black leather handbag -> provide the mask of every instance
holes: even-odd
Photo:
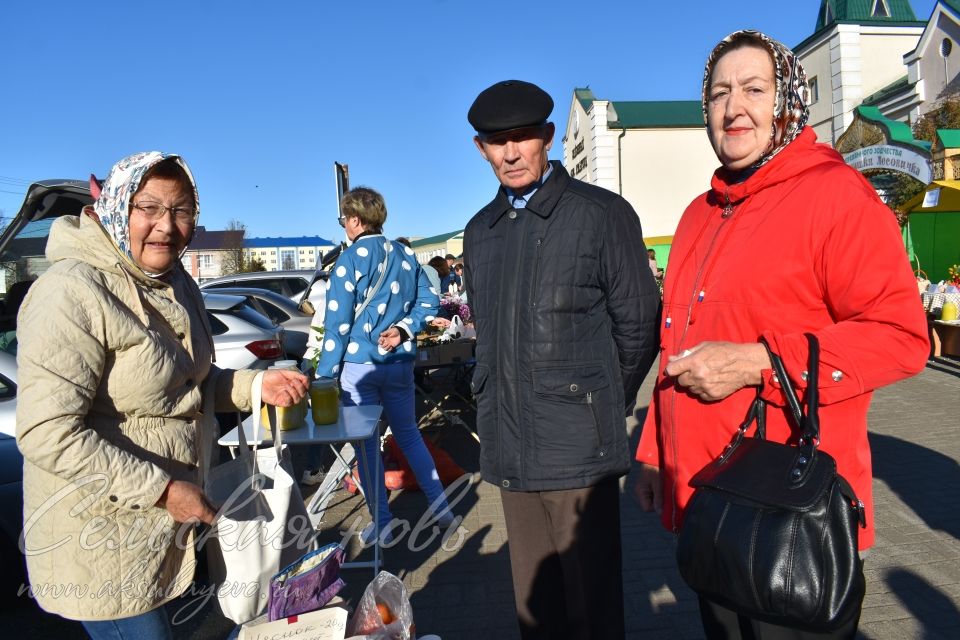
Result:
[[[858,549],[858,526],[865,526],[864,508],[847,481],[836,472],[836,461],[819,448],[818,386],[819,344],[814,335],[806,334],[809,344],[808,380],[804,412],[780,359],[763,341],[801,436],[795,446],[765,440],[766,404],[758,393],[738,431],[720,456],[690,479],[695,491],[688,505],[678,539],[677,556],[681,576],[692,589],[705,598],[747,617],[802,630],[824,632],[834,630],[851,620],[861,607],[865,586]],[[758,423],[755,437],[744,437],[753,422]]]

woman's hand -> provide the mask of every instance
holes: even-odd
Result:
[[[451,321],[449,319],[437,317],[430,324],[435,327],[442,329],[446,329],[451,325]]]
[[[635,496],[642,510],[647,512],[656,511],[658,514],[662,512],[662,488],[659,468],[648,464],[641,463],[638,470],[634,487]]]
[[[378,340],[378,344],[384,351],[391,351],[398,346],[402,342],[402,338],[399,329],[395,327],[390,327],[381,333]]]
[[[169,512],[176,522],[189,523],[200,521],[212,526],[216,515],[216,510],[210,503],[198,485],[187,481],[171,480],[157,505],[164,508]]]
[[[678,356],[670,356],[668,365],[665,370],[666,375],[674,377],[678,385],[705,401],[715,401],[722,400],[743,387],[759,385],[762,380],[762,370],[772,367],[765,349],[761,343],[704,342],[684,352]]]
[[[278,369],[272,369],[264,372],[262,384],[262,398],[265,403],[282,407],[288,407],[300,402],[309,389],[309,383],[307,377],[301,373],[294,371]]]

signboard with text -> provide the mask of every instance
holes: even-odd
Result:
[[[931,160],[922,153],[904,147],[889,145],[873,145],[856,150],[843,156],[845,163],[862,172],[873,170],[887,170],[907,174],[925,184],[929,183],[932,177]]]

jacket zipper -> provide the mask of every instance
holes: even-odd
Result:
[[[507,342],[503,340],[503,332],[507,322],[498,321],[498,334],[497,345],[499,362],[497,376],[498,424],[498,457],[501,473],[504,473],[506,468],[503,459],[503,431],[501,418],[502,414],[502,380],[505,369],[504,364],[504,356],[508,351],[499,347]],[[512,286],[508,278],[519,271],[519,261],[522,255],[522,251],[513,251],[514,257],[513,268],[504,268],[501,272],[501,291],[508,291]],[[515,328],[511,335],[513,348],[511,353],[514,357],[519,353],[520,315],[520,305],[514,305],[514,318],[513,324]],[[522,246],[529,216],[523,215],[524,211],[518,211],[522,218],[520,232],[517,236]],[[520,440],[520,466],[518,477],[522,480],[524,476],[524,450],[522,434]],[[502,487],[506,479],[504,476],[501,480]],[[514,411],[514,416],[519,415],[518,411]],[[518,406],[524,404],[517,402]]]
[[[721,215],[722,219],[709,243],[707,250],[696,274],[688,307],[686,319],[678,344],[678,350],[683,347],[683,343],[691,321],[693,309],[696,303],[700,286],[700,281],[720,233],[726,223],[732,216],[735,210],[729,199],[729,194],[725,194],[726,201]],[[672,502],[671,519],[671,529],[674,534],[680,533],[677,520],[678,504],[676,499],[678,482],[676,471],[679,467],[679,448],[677,434],[676,400],[677,392],[675,388],[671,392],[671,412],[673,423],[671,431],[671,446],[675,471],[671,485],[671,494],[670,498]],[[690,251],[695,251],[697,247],[692,247]]]
[[[599,458],[605,456],[601,434],[601,427],[599,418],[596,412],[596,408],[593,402],[592,395],[592,391],[588,391],[586,394],[586,403],[590,408],[594,421],[594,427]]]
[[[532,276],[529,297],[529,306],[536,306],[536,300],[535,296],[537,289],[537,283],[539,271],[539,265],[541,257],[542,239],[537,237]]]

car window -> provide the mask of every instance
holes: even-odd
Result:
[[[262,312],[276,324],[281,324],[290,319],[290,316],[282,309],[276,305],[264,299],[258,298],[257,301]]]
[[[289,288],[290,292],[288,295],[289,296],[301,294],[306,288],[307,282],[300,278],[287,278],[286,283]]]
[[[223,334],[228,331],[228,327],[211,312],[207,310],[207,316],[214,336]]]
[[[238,317],[247,322],[267,331],[276,331],[276,327],[272,321],[259,312],[245,300],[245,301],[223,312]]]
[[[16,385],[11,380],[0,374],[0,400],[12,398],[16,396]]]
[[[249,288],[260,288],[272,291],[286,297],[289,294],[285,293],[283,280],[278,278],[266,278],[262,279],[250,279],[241,281],[237,283],[237,286],[243,286]]]
[[[245,297],[249,305],[259,314],[268,318],[275,324],[279,324],[271,315],[260,298],[250,295],[245,296]]]
[[[50,262],[46,259],[45,250],[53,219],[46,219],[27,223],[8,244],[0,257],[0,291],[4,298],[14,283],[24,281],[34,280],[50,268]]]

